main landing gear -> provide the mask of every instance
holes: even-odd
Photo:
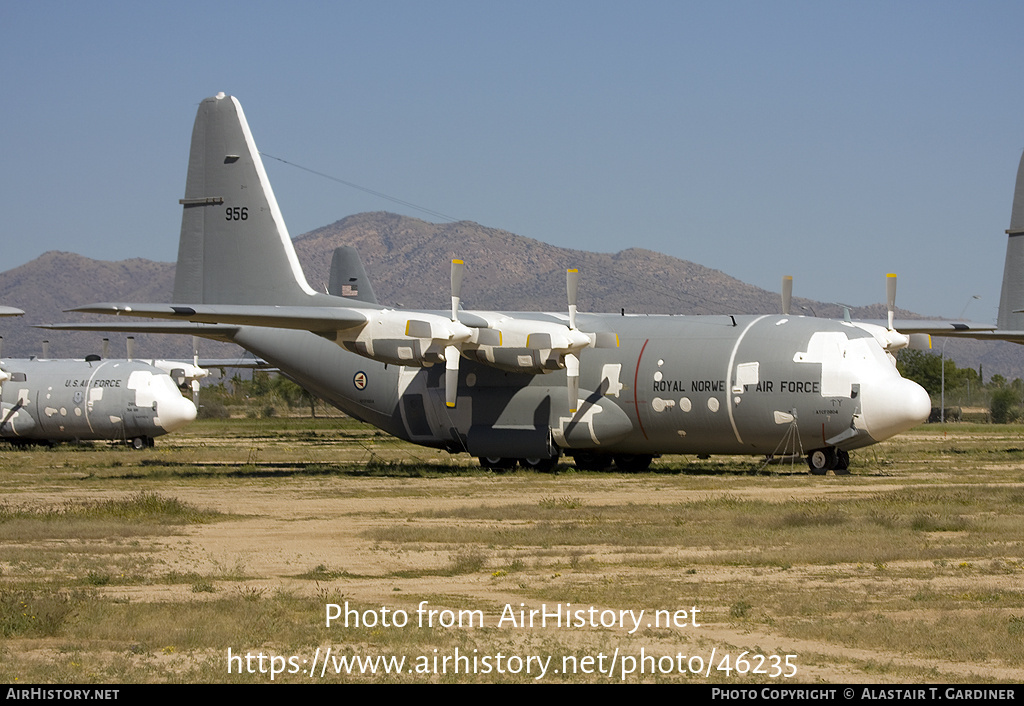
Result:
[[[551,472],[556,466],[558,461],[558,457],[548,458],[525,458],[521,459],[498,457],[486,457],[480,456],[479,461],[483,468],[500,472],[508,471],[516,467],[517,464],[525,468],[541,472]]]
[[[605,471],[614,469],[626,473],[637,473],[647,471],[653,459],[653,455],[637,454],[618,454],[614,455],[583,452],[573,454],[573,461],[578,469],[586,471]],[[511,470],[518,465],[524,468],[541,472],[551,472],[557,464],[559,458],[522,458],[486,457],[480,456],[479,461],[483,468],[500,472]]]
[[[617,454],[613,455],[581,451],[574,454],[573,459],[577,468],[586,471],[605,471],[612,470],[613,465],[618,471],[626,473],[638,473],[647,471],[653,459],[653,455],[639,454]]]
[[[824,475],[831,469],[835,475],[849,475],[850,454],[844,450],[833,447],[812,450],[807,457],[810,473],[814,475]]]

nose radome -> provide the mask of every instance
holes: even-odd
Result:
[[[193,421],[197,415],[197,409],[192,402],[176,392],[176,393],[158,401],[159,418],[159,425],[167,432],[175,431]]]
[[[862,413],[869,435],[876,441],[881,441],[927,421],[931,411],[931,401],[927,392],[915,382],[902,378],[890,378],[872,383],[863,391]]]

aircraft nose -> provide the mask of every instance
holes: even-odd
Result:
[[[898,377],[878,381],[863,389],[862,414],[869,436],[876,441],[881,441],[927,421],[931,411],[931,402],[927,392],[919,385],[913,381]]]
[[[197,410],[194,403],[175,391],[174,395],[160,400],[158,404],[159,416],[159,425],[167,432],[175,431],[193,421],[197,415]]]

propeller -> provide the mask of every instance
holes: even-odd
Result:
[[[461,356],[461,348],[453,343],[449,343],[445,348],[445,398],[447,408],[455,408],[457,401],[459,367]],[[461,298],[460,294],[465,265],[462,259],[453,259],[451,263],[451,317],[452,323],[461,325],[458,319],[458,311]]]
[[[106,360],[108,357],[110,340],[106,336],[102,340],[102,359]]]
[[[42,340],[42,359],[49,359],[49,340]]]
[[[887,311],[887,327],[890,331],[894,329],[894,317],[895,301],[897,286],[897,275],[893,273],[889,273],[886,277]]]
[[[454,259],[452,263],[451,281],[452,289],[451,321],[456,335],[445,347],[444,356],[446,365],[445,388],[446,405],[450,408],[456,407],[459,361],[464,356],[503,368],[509,361],[497,362],[494,357],[494,349],[503,349],[511,353],[522,346],[533,351],[550,351],[555,355],[542,360],[530,358],[531,373],[542,373],[563,367],[567,373],[567,393],[571,412],[576,413],[579,404],[580,351],[587,347],[617,347],[618,337],[612,333],[589,334],[579,330],[576,323],[579,273],[577,269],[568,269],[566,273],[566,285],[568,312],[568,325],[552,322],[504,317],[491,321],[488,327],[465,327],[458,319],[461,288],[465,265],[462,260]],[[524,371],[524,364],[517,361],[510,369]],[[460,329],[466,329],[470,335],[461,335]]]
[[[3,406],[3,397],[4,383],[10,379],[11,375],[0,366],[0,412],[2,412]],[[3,416],[2,420],[0,420],[0,427],[7,423],[17,410],[12,408],[11,412]],[[2,349],[3,337],[0,335],[0,357],[2,357]]]
[[[127,360],[132,361],[134,357],[134,348],[135,340],[134,336],[128,336],[126,339],[126,348]]]
[[[887,344],[884,349],[891,354],[899,350],[908,346],[910,342],[909,338],[895,330],[894,325],[895,301],[897,286],[897,275],[893,273],[888,273],[886,281],[887,305]]]
[[[793,277],[788,275],[782,277],[782,314],[786,316],[790,315],[792,297]]]
[[[570,350],[564,357],[567,376],[568,397],[570,413],[574,414],[578,408],[580,359],[575,350]],[[567,269],[566,276],[569,325],[570,332],[577,332],[576,323],[578,284],[579,275],[577,269]]]
[[[0,366],[0,409],[2,409],[3,389],[3,383],[10,379],[10,374]],[[3,338],[4,337],[0,336],[0,358],[2,358],[2,348]]]
[[[569,408],[575,413],[578,408],[580,353],[586,347],[609,348],[619,346],[618,336],[613,332],[586,333],[576,329],[578,269],[567,270],[568,324],[540,319],[524,319],[493,312],[479,312],[473,315],[474,322],[470,327],[459,320],[459,311],[465,262],[454,258],[451,263],[451,317],[424,312],[409,313],[399,310],[381,310],[372,312],[354,336],[339,338],[339,343],[352,352],[378,361],[400,365],[429,366],[443,361],[445,365],[445,404],[449,409],[457,406],[460,360],[464,357],[514,373],[541,374],[566,368],[568,381]]]
[[[199,406],[199,399],[200,383],[198,377],[193,377],[191,382],[192,398],[193,403],[198,411]],[[198,336],[192,336],[193,358],[193,364],[195,371],[201,370],[198,363]],[[209,373],[204,370],[203,372],[207,374]]]

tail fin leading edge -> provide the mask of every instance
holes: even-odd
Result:
[[[1006,232],[1008,239],[997,324],[997,329],[1001,331],[1024,331],[1024,313],[1014,313],[1024,308],[1024,156],[1022,156],[1016,180],[1010,226]]]
[[[173,303],[276,305],[303,305],[318,297],[309,286],[301,269],[283,218],[240,104],[234,97],[221,94],[202,101],[194,124],[183,208],[182,223],[173,298]]]

